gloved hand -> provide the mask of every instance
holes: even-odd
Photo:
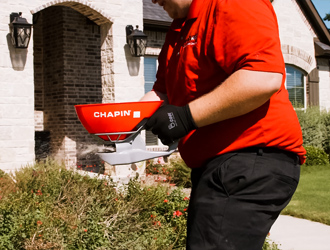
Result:
[[[166,105],[159,108],[149,119],[146,124],[145,128],[152,131],[156,135],[157,135],[163,144],[168,145],[181,138],[188,134],[192,129],[198,129],[192,117],[190,110],[189,105],[181,107],[176,106],[172,105]]]

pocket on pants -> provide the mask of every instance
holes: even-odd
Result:
[[[266,155],[260,156],[256,154],[246,153],[238,153],[225,162],[218,168],[217,177],[219,185],[222,185],[228,196],[240,197],[242,199],[250,199],[262,203],[287,204],[288,200],[291,198],[297,187],[299,179],[300,167],[289,162],[275,159]]]

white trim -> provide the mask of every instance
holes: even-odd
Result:
[[[307,108],[307,88],[306,90],[307,86],[307,75],[305,71],[296,65],[288,64],[287,63],[284,65],[288,65],[293,66],[301,70],[304,75],[303,79],[304,89],[304,108],[296,108],[294,107],[295,110],[306,110]],[[285,87],[287,90],[287,73],[286,74],[285,83]],[[285,66],[285,71],[286,71],[286,67]]]
[[[158,56],[160,54],[161,48],[157,48],[147,47],[146,50],[145,56]]]

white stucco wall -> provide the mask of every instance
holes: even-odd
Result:
[[[44,1],[46,0],[20,0],[16,1],[6,0],[0,1],[0,25],[0,97],[0,169],[7,171],[13,170],[34,162],[34,84],[33,61],[33,40],[31,40],[27,50],[22,50],[14,49],[10,43],[9,36],[9,17],[12,12],[23,12],[22,16],[32,23],[32,13],[39,9],[43,9],[43,6],[47,6],[58,3],[65,2],[64,0]],[[126,40],[125,25],[139,25],[140,29],[143,29],[143,8],[142,1],[132,0],[73,0],[73,1],[92,6],[93,9],[100,10],[111,18],[112,23],[114,64],[113,64],[115,91],[115,102],[128,101],[136,101],[144,94],[143,85],[143,58],[134,58],[129,54],[129,50],[125,48]]]
[[[319,86],[320,104],[321,109],[325,109],[330,112],[330,63],[329,59],[318,59],[319,76],[320,80]]]
[[[0,51],[1,55],[0,60],[0,153],[0,169],[5,170],[9,170],[17,168],[24,164],[33,162],[34,158],[34,97],[33,74],[33,43],[30,43],[28,50],[22,50],[14,49],[10,43],[9,30],[9,17],[12,12],[23,12],[25,18],[27,18],[28,22],[32,23],[32,17],[30,14],[30,8],[21,2],[14,2],[5,0],[0,2],[1,23],[0,24]]]

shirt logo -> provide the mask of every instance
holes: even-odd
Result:
[[[195,35],[187,37],[189,38],[185,40],[183,47],[185,47],[195,45],[197,44],[197,34]]]

